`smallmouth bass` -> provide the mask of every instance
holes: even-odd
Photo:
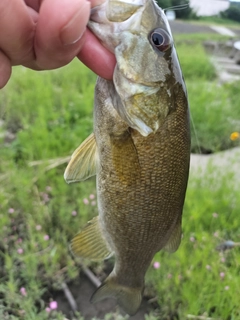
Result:
[[[115,263],[113,271],[91,298],[92,303],[108,297],[114,297],[125,312],[131,315],[136,314],[142,299],[145,274],[156,252],[163,249],[173,252],[177,250],[181,240],[181,227],[182,213],[189,172],[190,142],[189,115],[187,93],[168,21],[162,9],[152,0],[106,0],[104,3],[92,9],[89,27],[109,50],[115,53],[117,63],[112,82],[99,77],[95,88],[94,131],[77,149],[73,154],[64,175],[65,179],[68,183],[84,180],[96,174],[99,216],[90,221],[72,241],[71,248],[75,255],[93,260],[103,260],[114,254]]]

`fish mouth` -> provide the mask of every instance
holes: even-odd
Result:
[[[89,28],[97,37],[102,44],[104,46],[113,53],[120,40],[119,35],[126,30],[134,29],[138,30],[140,27],[140,17],[148,0],[134,0],[130,1],[126,0],[107,0],[99,5],[91,9],[90,19],[88,23]]]
[[[167,112],[161,110],[159,103],[162,90],[159,84],[164,83],[167,77],[170,73],[169,67],[163,58],[160,64],[158,58],[165,54],[155,50],[149,40],[149,34],[156,26],[162,25],[165,30],[165,20],[163,11],[151,0],[106,0],[103,4],[92,9],[90,18],[89,27],[92,31],[106,48],[115,54],[117,62],[114,72],[113,81],[117,97],[112,99],[116,101],[114,106],[120,117],[132,128],[137,130],[141,135],[145,137],[158,130],[160,123],[160,119]]]

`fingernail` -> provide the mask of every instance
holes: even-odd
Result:
[[[72,19],[63,27],[60,33],[60,38],[62,42],[64,45],[68,45],[76,43],[82,36],[86,29],[86,26],[88,22],[90,13],[90,3],[91,2],[87,1],[83,4],[82,3],[81,9],[73,15]]]

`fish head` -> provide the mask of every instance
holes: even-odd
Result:
[[[92,9],[89,25],[89,27],[96,35],[105,47],[115,54],[117,63],[114,72],[113,80],[117,95],[116,102],[114,106],[123,120],[127,122],[131,128],[138,130],[143,136],[147,136],[152,133],[156,132],[161,124],[167,116],[175,107],[176,94],[173,92],[176,84],[179,91],[179,85],[186,95],[186,90],[174,44],[172,35],[168,21],[163,10],[152,0],[108,0],[101,5]]]

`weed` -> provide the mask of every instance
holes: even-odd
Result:
[[[54,304],[54,298],[51,294],[51,288],[60,289],[63,281],[75,280],[78,276],[79,270],[68,249],[69,241],[87,221],[97,214],[95,183],[94,178],[82,183],[69,186],[63,181],[63,174],[68,157],[73,151],[92,131],[92,113],[95,76],[75,60],[67,67],[55,71],[38,73],[19,67],[15,69],[10,82],[0,95],[0,178],[0,318],[6,320],[22,319],[26,320],[63,319],[63,315]],[[196,315],[205,313],[223,318],[234,316],[237,320],[239,289],[238,285],[239,265],[238,248],[220,253],[214,249],[225,239],[239,240],[239,230],[238,213],[240,205],[238,195],[229,175],[216,179],[219,174],[210,174],[216,169],[212,169],[204,179],[192,178],[188,188],[183,221],[184,236],[181,247],[174,256],[161,252],[156,255],[146,279],[146,291],[152,295],[156,294],[160,307],[160,315],[150,314],[146,319],[163,319],[177,313],[180,319],[185,319],[188,312]],[[215,72],[198,41],[192,54],[187,44],[180,44],[178,49],[188,87],[192,115],[200,145],[215,151],[233,146],[234,142],[229,139],[231,132],[239,132],[239,83],[219,86],[215,79]],[[16,136],[13,142],[6,141],[5,136],[6,130]],[[124,319],[119,315],[109,314],[104,319]],[[197,149],[198,145],[193,134],[193,149]],[[79,314],[75,319],[83,319]]]
[[[193,314],[197,315],[204,314],[218,318],[224,319],[228,318],[231,314],[239,305],[238,300],[239,288],[238,284],[239,264],[239,254],[238,249],[223,251],[216,251],[217,245],[225,239],[234,239],[239,242],[239,234],[240,228],[238,214],[240,203],[238,195],[238,191],[230,178],[229,174],[216,176],[210,167],[203,179],[192,177],[189,182],[183,218],[183,236],[182,243],[178,251],[173,254],[169,254],[163,251],[157,254],[154,258],[153,264],[147,276],[148,280],[156,289],[156,293],[160,306],[165,306],[165,313],[177,308],[181,320],[186,318],[187,314]]]

